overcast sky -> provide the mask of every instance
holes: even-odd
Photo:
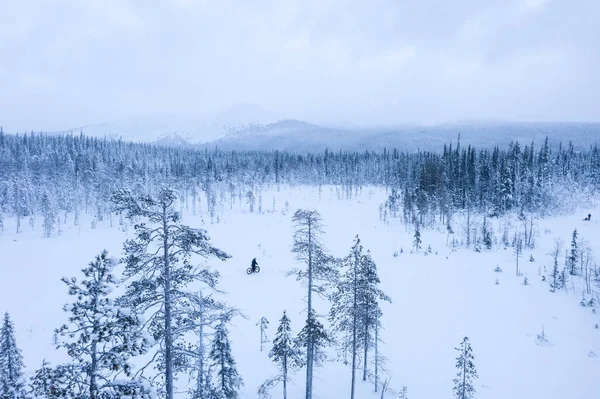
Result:
[[[499,119],[517,121],[600,121],[600,1],[596,0],[176,0],[169,1],[81,0],[0,0],[0,124],[8,131],[52,129],[158,114],[195,114],[215,111],[236,103],[253,103],[284,116],[319,122],[368,124],[431,123],[469,119]]]

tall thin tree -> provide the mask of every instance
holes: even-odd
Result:
[[[125,212],[127,219],[144,221],[135,225],[136,238],[126,241],[124,246],[125,280],[129,282],[122,302],[143,313],[150,312],[148,322],[156,341],[160,343],[158,350],[160,354],[165,383],[166,399],[173,399],[174,366],[174,342],[183,335],[173,324],[179,318],[180,306],[190,297],[196,295],[185,290],[186,286],[193,282],[201,282],[213,287],[217,284],[219,274],[204,267],[195,266],[192,262],[192,255],[223,260],[230,258],[228,254],[212,246],[205,230],[191,228],[180,223],[180,214],[172,210],[177,197],[170,188],[162,188],[156,197],[148,195],[135,196],[127,190],[118,190],[112,197],[115,212]]]

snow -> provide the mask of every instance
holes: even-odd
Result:
[[[590,243],[595,254],[600,253],[600,242],[594,239],[600,232],[596,219],[586,223],[581,220],[588,211],[595,215],[600,214],[597,209],[537,221],[536,249],[525,251],[519,263],[524,276],[516,277],[512,249],[497,248],[479,253],[466,249],[453,250],[446,246],[446,228],[421,230],[423,250],[431,244],[432,254],[411,253],[412,232],[396,221],[385,224],[379,220],[379,204],[385,200],[384,191],[366,188],[352,200],[337,200],[334,188],[324,187],[321,201],[316,187],[261,193],[268,205],[276,197],[276,213],[250,213],[245,205],[226,206],[218,224],[202,224],[200,217],[184,211],[183,223],[208,230],[214,245],[233,255],[228,261],[209,260],[207,264],[221,272],[220,288],[228,293],[223,299],[240,309],[249,319],[237,317],[229,328],[233,354],[245,383],[240,392],[240,398],[254,398],[259,385],[276,373],[276,366],[267,358],[271,342],[260,352],[260,329],[255,324],[264,316],[270,321],[267,337],[272,339],[284,310],[288,312],[294,335],[299,331],[305,318],[304,286],[285,273],[299,265],[291,251],[293,226],[290,218],[296,208],[317,209],[323,216],[326,248],[335,256],[346,256],[357,233],[377,264],[383,291],[392,298],[392,304],[382,303],[384,329],[380,333],[385,344],[379,349],[387,359],[388,375],[392,377],[390,387],[399,391],[405,384],[410,399],[450,398],[452,391],[457,347],[465,336],[470,337],[479,378],[475,381],[476,399],[591,398],[600,394],[600,358],[589,354],[600,353],[600,330],[594,328],[600,317],[589,308],[580,306],[582,281],[569,282],[568,292],[551,293],[547,282],[542,282],[537,270],[552,269],[550,253],[556,236],[569,245],[572,231],[577,227],[579,235]],[[105,247],[113,257],[121,256],[123,240],[132,237],[132,229],[125,229],[128,233],[101,223],[94,230],[86,220],[81,226],[63,226],[62,235],[43,239],[41,231],[27,231],[17,235],[10,220],[5,220],[5,230],[0,236],[3,275],[0,297],[1,311],[9,311],[17,329],[17,342],[22,350],[28,376],[41,365],[44,358],[54,364],[67,360],[64,352],[56,351],[52,344],[53,330],[68,320],[62,305],[71,301],[60,276],[76,276]],[[350,369],[341,362],[330,362],[315,370],[314,398],[346,398],[350,391]],[[294,382],[288,386],[290,398],[303,398],[305,374],[303,369],[291,377]],[[372,384],[360,381],[357,386],[357,398],[380,398],[372,392]],[[261,272],[248,276],[245,271],[253,257],[257,257]],[[326,301],[317,300],[315,306],[318,313],[327,314]],[[500,221],[488,219],[498,238],[500,234]],[[547,341],[538,345],[542,327]],[[273,397],[279,397],[281,386],[272,391]],[[289,201],[289,212],[284,215],[284,202]],[[403,253],[394,258],[393,253],[403,248]],[[177,384],[185,384],[189,379],[184,377]],[[530,285],[522,285],[525,274]],[[498,264],[503,273],[493,272]],[[454,231],[461,230],[456,219]],[[530,253],[536,262],[528,262]]]

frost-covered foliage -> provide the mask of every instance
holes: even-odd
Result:
[[[223,320],[217,325],[213,341],[212,348],[209,355],[214,375],[212,379],[213,383],[210,397],[217,399],[234,399],[238,398],[238,390],[243,384],[243,380],[237,371],[236,364],[232,354],[225,320]]]
[[[229,306],[223,302],[217,300],[211,295],[204,295],[202,289],[197,295],[188,297],[188,303],[182,308],[178,324],[181,332],[194,333],[197,337],[196,343],[190,344],[183,341],[176,343],[175,351],[195,361],[186,362],[189,372],[196,377],[196,383],[190,393],[192,399],[204,399],[209,398],[212,391],[210,362],[208,359],[207,340],[213,335],[217,325],[224,321],[228,322],[241,313],[237,309]]]
[[[18,399],[25,398],[25,385],[23,377],[23,370],[24,366],[21,351],[18,347],[16,341],[14,325],[10,318],[9,314],[5,313],[4,318],[0,332],[0,397],[5,398]]]
[[[306,324],[299,334],[297,343],[306,349],[307,376],[306,381],[306,399],[312,399],[313,370],[315,365],[320,364],[324,358],[322,348],[328,344],[330,340],[323,326],[319,321],[312,304],[312,296],[313,292],[324,296],[328,289],[338,277],[336,271],[332,266],[334,259],[325,252],[321,239],[323,232],[321,215],[316,211],[297,209],[292,218],[295,227],[292,250],[296,255],[297,259],[307,265],[306,269],[295,269],[289,274],[295,274],[298,281],[304,281],[307,285],[307,303],[308,307]]]
[[[478,375],[475,366],[473,362],[474,358],[468,337],[465,337],[461,343],[460,347],[454,348],[460,353],[456,360],[457,376],[453,381],[455,385],[453,390],[457,399],[472,399],[475,393],[474,380],[478,378]]]
[[[157,344],[156,354],[157,361],[155,365],[163,379],[167,399],[173,399],[173,384],[175,373],[188,369],[191,359],[187,352],[177,349],[188,330],[186,323],[189,312],[189,304],[197,294],[187,291],[187,287],[192,283],[202,283],[212,288],[216,286],[219,274],[195,263],[197,258],[226,260],[230,255],[212,246],[206,230],[191,228],[181,223],[179,213],[173,210],[177,198],[172,189],[162,188],[157,196],[143,195],[135,195],[127,190],[117,190],[112,199],[115,212],[124,213],[128,219],[139,221],[135,226],[135,238],[126,241],[124,247],[125,256],[123,260],[125,264],[124,276],[127,284],[124,296],[120,299],[120,303],[148,317],[147,326]]]
[[[291,323],[285,311],[284,311],[273,342],[273,346],[269,354],[269,358],[278,365],[279,372],[276,376],[269,379],[260,386],[258,392],[259,397],[266,398],[270,397],[269,391],[281,381],[283,385],[283,398],[287,399],[287,385],[289,378],[289,372],[296,370],[304,365],[303,352],[296,347],[292,336]]]
[[[64,135],[50,136],[41,134],[13,135],[0,132],[0,169],[4,172],[0,178],[0,214],[17,218],[17,232],[22,230],[22,220],[32,220],[32,215],[41,215],[45,235],[58,231],[56,214],[74,213],[73,223],[77,223],[82,212],[100,221],[110,216],[109,197],[115,189],[127,187],[139,194],[145,190],[156,194],[164,183],[171,185],[185,198],[192,198],[191,205],[194,210],[201,196],[205,198],[211,221],[225,201],[246,203],[252,212],[263,187],[272,185],[331,184],[339,186],[346,198],[350,198],[354,189],[366,185],[379,185],[393,190],[384,207],[386,215],[404,218],[407,223],[418,222],[428,227],[439,215],[449,219],[452,214],[468,208],[477,211],[491,210],[494,214],[523,209],[528,212],[546,213],[572,205],[575,197],[600,188],[600,150],[597,146],[576,150],[573,144],[551,148],[546,140],[538,149],[533,143],[525,146],[513,141],[506,149],[480,150],[470,147],[447,145],[438,152],[403,153],[396,150],[379,152],[329,152],[302,155],[285,152],[262,152],[208,151],[191,148],[170,148],[87,137],[82,135]],[[251,199],[244,194],[252,193]]]
[[[62,281],[67,285],[69,295],[74,297],[75,301],[64,306],[64,311],[69,314],[68,323],[55,330],[58,337],[58,348],[65,348],[73,363],[65,365],[50,371],[43,368],[39,371],[44,379],[51,378],[56,389],[75,392],[76,397],[103,398],[116,398],[124,392],[134,391],[138,394],[147,396],[149,392],[144,390],[143,382],[132,379],[132,369],[129,361],[132,357],[144,354],[151,343],[149,338],[142,330],[142,319],[128,309],[115,304],[112,294],[119,281],[114,274],[115,261],[109,257],[107,251],[103,251],[87,267],[82,270],[83,278],[80,282],[75,278],[63,278]],[[37,381],[38,388],[44,386],[44,381]],[[60,374],[68,372],[68,378]],[[70,380],[65,384],[64,379]]]
[[[363,369],[363,381],[367,379],[368,354],[376,345],[376,330],[380,325],[381,311],[379,305],[380,300],[391,301],[378,286],[380,282],[377,272],[376,265],[372,259],[369,252],[363,253],[363,248],[357,235],[349,254],[339,262],[342,272],[331,299],[332,305],[329,318],[338,337],[337,341],[340,345],[343,354],[350,352],[352,377],[351,398],[354,397],[355,375],[359,351],[362,351]]]

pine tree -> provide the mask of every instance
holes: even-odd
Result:
[[[457,399],[472,399],[475,393],[475,389],[473,385],[474,381],[478,376],[473,362],[474,358],[468,337],[465,337],[462,342],[459,348],[455,348],[459,353],[456,364],[456,368],[458,369],[457,377],[453,381],[455,385],[453,389],[455,395]]]
[[[312,296],[313,292],[323,296],[326,292],[328,287],[337,277],[335,271],[331,266],[333,258],[325,253],[321,240],[323,232],[321,215],[316,211],[298,209],[291,218],[295,226],[293,251],[298,260],[306,263],[307,270],[294,269],[289,274],[295,274],[297,279],[307,283],[307,298],[308,306],[306,323],[299,335],[299,343],[306,348],[306,364],[307,368],[306,381],[306,399],[312,399],[313,367],[321,360],[320,346],[328,344],[329,340],[323,326],[318,320],[312,304]]]
[[[420,228],[418,223],[416,223],[415,226],[415,230],[413,244],[414,247],[416,252],[420,251],[421,247],[421,242],[422,244],[421,237]]]
[[[81,381],[81,370],[78,365],[70,364],[61,365],[54,367],[44,360],[40,369],[36,370],[29,385],[30,391],[34,398],[39,399],[69,399],[73,398],[90,397],[81,394],[86,391],[87,381]],[[111,397],[107,396],[107,399]]]
[[[571,248],[569,256],[569,260],[570,274],[575,276],[576,272],[576,265],[579,258],[578,239],[577,229],[575,229],[572,235]]]
[[[243,381],[237,372],[236,365],[231,353],[230,343],[228,339],[228,332],[224,319],[216,327],[212,348],[209,355],[212,363],[213,372],[216,374],[214,379],[213,392],[215,399],[233,399],[238,398],[238,390],[243,385]]]
[[[135,196],[126,190],[119,190],[113,196],[114,211],[125,212],[127,219],[143,219],[151,223],[150,227],[144,222],[135,225],[136,237],[126,241],[124,248],[125,254],[125,277],[129,282],[126,292],[120,302],[138,311],[151,313],[148,322],[155,339],[158,343],[159,366],[164,375],[166,398],[173,399],[173,385],[174,377],[177,372],[186,368],[186,354],[175,353],[178,340],[183,339],[183,329],[178,329],[177,322],[185,312],[184,308],[191,293],[185,291],[186,286],[194,282],[202,282],[213,288],[217,284],[218,273],[193,265],[190,261],[191,255],[198,255],[204,258],[213,257],[222,260],[230,258],[228,254],[210,245],[209,238],[205,230],[191,228],[180,223],[180,215],[172,210],[176,199],[173,189],[162,188],[156,198],[147,195]]]
[[[5,313],[1,331],[0,332],[0,396],[4,399],[16,399],[25,398],[25,385],[23,379],[23,370],[24,366],[21,351],[18,347],[16,341],[14,324],[10,319],[9,313]]]
[[[91,399],[103,398],[138,386],[137,392],[141,393],[144,389],[140,381],[129,381],[117,383],[113,381],[115,375],[123,373],[128,377],[132,376],[129,358],[146,353],[150,338],[141,333],[141,319],[129,310],[116,305],[110,295],[120,281],[112,273],[116,262],[108,257],[108,252],[105,250],[82,270],[84,277],[79,283],[76,278],[63,278],[62,281],[68,286],[68,294],[76,298],[75,302],[64,306],[64,311],[70,313],[69,322],[56,330],[57,334],[64,339],[56,345],[66,349],[67,353],[73,360],[80,384],[85,387],[85,391],[79,392],[77,396],[87,396]]]
[[[291,334],[292,332],[290,324],[290,320],[287,316],[286,311],[284,311],[273,342],[273,346],[269,354],[269,358],[278,365],[280,374],[275,377],[268,380],[259,388],[259,396],[264,397],[269,397],[267,391],[277,384],[280,380],[283,384],[283,399],[287,399],[287,384],[289,380],[289,372],[301,367],[305,364],[301,351],[295,345]]]

